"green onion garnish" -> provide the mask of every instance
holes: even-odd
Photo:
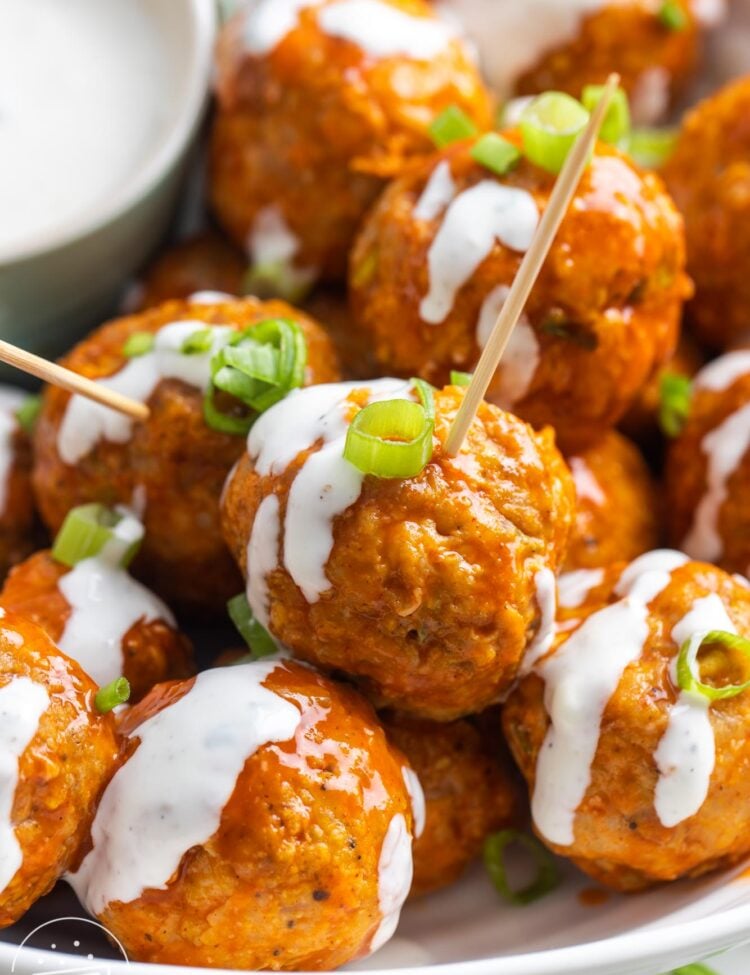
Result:
[[[129,336],[124,345],[122,351],[124,356],[131,358],[139,357],[148,353],[152,350],[155,342],[155,337],[152,333],[144,332],[136,332]]]
[[[522,134],[525,154],[530,161],[551,173],[556,174],[560,172],[571,149],[588,122],[589,114],[580,102],[565,93],[557,92],[547,92],[537,97],[522,113],[519,124]]]
[[[675,148],[679,134],[677,129],[637,128],[632,130],[628,142],[628,153],[634,161],[644,168],[651,169],[660,169],[671,156]]]
[[[472,379],[472,374],[470,373],[458,371],[451,371],[450,376],[450,384],[456,386],[464,387],[469,385]]]
[[[84,559],[96,557],[108,546],[108,555],[121,566],[127,567],[138,552],[143,535],[142,526],[134,518],[122,515],[113,509],[99,503],[92,503],[71,509],[55,539],[52,550],[53,559],[72,568]]]
[[[180,350],[182,354],[188,355],[203,354],[211,349],[213,342],[213,331],[209,328],[198,330],[187,337],[183,342]]]
[[[428,132],[437,148],[443,148],[453,143],[467,139],[477,135],[479,131],[472,119],[461,109],[456,104],[447,108],[436,117],[429,127]]]
[[[476,142],[471,151],[471,155],[474,160],[497,175],[502,176],[508,172],[517,164],[521,157],[521,153],[515,145],[496,133],[486,133]]]
[[[714,970],[703,964],[692,964],[680,968],[670,973],[670,975],[719,975]]]
[[[286,260],[277,260],[251,265],[245,272],[240,289],[241,293],[255,296],[262,299],[279,298],[295,304],[303,301],[310,291],[316,276],[309,271],[295,268]]]
[[[228,343],[216,352],[211,361],[211,379],[204,398],[204,418],[209,426],[222,432],[241,435],[247,433],[257,416],[282,399],[293,389],[303,385],[307,355],[307,346],[304,334],[299,325],[292,320],[276,318],[262,321],[234,335]],[[231,403],[225,412],[217,402],[217,396],[222,393],[234,398],[244,407],[239,413]]]
[[[664,27],[671,31],[682,31],[688,26],[689,22],[687,14],[678,0],[664,0],[657,14],[659,20]]]
[[[704,633],[695,634],[683,643],[679,653],[677,664],[677,677],[680,688],[688,693],[701,696],[711,701],[733,698],[750,688],[750,679],[740,684],[730,684],[718,686],[703,683],[700,678],[700,670],[697,658],[701,648],[705,646],[720,646],[731,651],[737,651],[750,658],[750,641],[738,635],[723,631],[717,630]]]
[[[603,141],[613,145],[620,146],[625,145],[629,135],[631,126],[630,110],[627,94],[623,89],[619,88],[614,92],[606,115],[600,131],[599,138]],[[589,85],[584,88],[581,101],[584,106],[589,112],[593,112],[603,95],[604,86],[596,85]]]
[[[485,866],[498,893],[509,902],[518,905],[526,905],[544,896],[559,885],[559,872],[553,855],[534,837],[514,829],[508,829],[489,835],[484,843],[483,854]],[[510,885],[505,868],[504,856],[506,848],[513,844],[517,844],[525,849],[531,856],[537,868],[537,878],[529,885],[519,890],[513,890]]]
[[[672,438],[678,436],[682,430],[689,415],[692,392],[692,383],[688,377],[674,373],[664,372],[661,377],[659,387],[660,404],[659,409],[659,425],[663,433],[668,437]]]
[[[431,459],[433,447],[434,411],[433,391],[429,383],[414,378],[413,382],[422,404],[409,400],[389,400],[370,404],[357,413],[348,429],[343,456],[362,473],[384,478],[406,478],[418,475]]]
[[[16,419],[21,428],[29,435],[33,432],[36,422],[42,407],[42,398],[38,395],[29,395],[16,411]]]
[[[98,711],[103,714],[109,713],[116,707],[125,703],[129,700],[131,691],[130,685],[127,679],[123,677],[120,677],[100,689],[95,696],[95,705]]]
[[[267,630],[257,621],[252,612],[245,594],[241,593],[227,602],[227,611],[236,628],[245,641],[250,650],[250,654],[242,658],[238,663],[271,655],[278,651],[278,646]]]

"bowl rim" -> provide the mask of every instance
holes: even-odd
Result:
[[[212,73],[214,43],[219,19],[215,0],[184,0],[185,10],[193,27],[194,47],[187,62],[187,91],[176,112],[171,114],[161,133],[159,143],[144,165],[138,167],[130,178],[124,182],[118,191],[93,208],[91,213],[64,226],[42,232],[20,247],[13,245],[0,248],[0,270],[62,249],[97,232],[132,209],[149,194],[180,157],[189,143],[201,118],[208,98]]]

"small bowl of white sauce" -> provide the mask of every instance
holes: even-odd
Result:
[[[163,236],[174,211],[186,163],[208,101],[216,21],[215,0],[0,0],[0,336],[43,354],[58,354],[85,328],[110,311],[118,291]]]

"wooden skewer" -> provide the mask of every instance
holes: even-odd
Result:
[[[149,410],[146,405],[122,395],[101,384],[38,356],[21,349],[0,339],[0,361],[19,369],[48,383],[93,400],[104,406],[124,414],[135,420],[143,421],[149,418]]]
[[[540,272],[579,183],[614,94],[620,83],[620,76],[614,73],[609,76],[601,97],[586,127],[575,143],[556,182],[532,242],[524,257],[506,300],[483,351],[447,438],[444,450],[450,456],[455,456],[459,451],[478,408],[497,369],[510,337],[522,313],[534,284]]]

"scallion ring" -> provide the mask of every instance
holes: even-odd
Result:
[[[524,151],[530,161],[551,173],[556,174],[560,172],[571,149],[588,122],[589,114],[580,102],[566,93],[550,91],[539,96],[523,111],[519,123],[523,139]]]
[[[648,169],[660,169],[671,156],[677,143],[678,133],[675,129],[641,128],[632,129],[629,137],[627,150],[632,159],[641,166]]]
[[[740,684],[730,684],[722,686],[715,686],[701,682],[698,655],[703,646],[717,645],[729,650],[736,650],[750,658],[750,640],[726,631],[717,630],[694,634],[682,644],[677,661],[677,678],[680,688],[690,694],[699,695],[711,701],[724,700],[737,696],[750,688],[750,679]]]
[[[246,434],[257,416],[282,399],[293,389],[303,385],[307,358],[307,345],[303,331],[297,323],[289,319],[274,318],[262,321],[234,335],[230,341],[216,352],[211,361],[211,379],[204,398],[204,417],[208,425],[219,431],[234,434]],[[223,393],[239,402],[223,409],[216,397]]]
[[[137,332],[130,335],[125,342],[122,351],[123,355],[128,358],[133,358],[142,356],[152,351],[155,341],[155,337],[152,333],[146,332]]]
[[[29,435],[33,432],[36,422],[42,407],[42,398],[38,395],[30,395],[25,399],[21,405],[16,411],[16,419],[20,427]]]
[[[451,371],[450,376],[450,384],[455,386],[466,387],[471,384],[472,374],[470,373],[459,371]]]
[[[245,594],[241,593],[227,602],[227,609],[229,616],[250,650],[250,654],[240,659],[237,663],[245,662],[274,654],[278,651],[278,647],[272,636],[256,619],[251,609]]]
[[[447,108],[436,117],[429,127],[428,132],[434,144],[440,149],[453,143],[467,139],[477,135],[479,131],[472,119],[461,109],[456,104]]]
[[[677,32],[685,30],[689,24],[689,19],[685,10],[678,0],[664,0],[657,13],[658,18],[661,24],[668,30]]]
[[[628,98],[626,92],[622,89],[617,89],[613,95],[603,123],[600,130],[599,138],[603,141],[619,147],[625,147],[630,134],[631,122]],[[593,112],[604,94],[604,86],[596,85],[588,85],[583,90],[581,102],[589,112]]]
[[[420,380],[412,380],[422,403],[402,399],[383,401],[370,404],[357,413],[348,428],[343,457],[362,473],[384,478],[406,478],[418,475],[431,459],[433,447],[434,405],[432,386]]]
[[[715,970],[703,964],[689,964],[691,965],[684,966],[671,972],[670,975],[718,975]]]
[[[659,425],[663,433],[668,437],[673,438],[680,434],[689,415],[692,393],[692,384],[689,378],[680,374],[665,372],[661,377],[659,384]]]
[[[196,331],[187,337],[183,342],[180,350],[182,354],[189,355],[203,354],[207,352],[211,349],[213,342],[213,331],[210,327]]]
[[[513,143],[496,133],[487,133],[478,139],[471,150],[471,155],[474,160],[498,176],[502,176],[508,173],[517,164],[521,157],[521,152]]]
[[[134,519],[102,504],[92,503],[71,509],[53,543],[52,556],[54,560],[71,567],[86,559],[98,556],[108,545],[114,560],[126,568],[138,552],[143,534],[142,526]]]
[[[100,713],[105,714],[110,712],[115,708],[125,703],[129,700],[131,691],[130,685],[127,679],[123,677],[120,677],[100,689],[95,696],[95,706]]]
[[[280,298],[294,304],[300,303],[308,295],[315,280],[315,272],[294,267],[288,260],[278,260],[259,263],[250,266],[245,272],[240,289],[242,294],[249,294],[263,299]]]
[[[559,872],[553,855],[534,837],[514,829],[507,829],[489,835],[484,843],[483,854],[485,866],[498,893],[509,902],[518,905],[527,905],[544,896],[559,885]],[[519,890],[514,890],[510,885],[505,866],[505,851],[511,844],[517,844],[530,854],[537,869],[536,879],[529,885]]]

